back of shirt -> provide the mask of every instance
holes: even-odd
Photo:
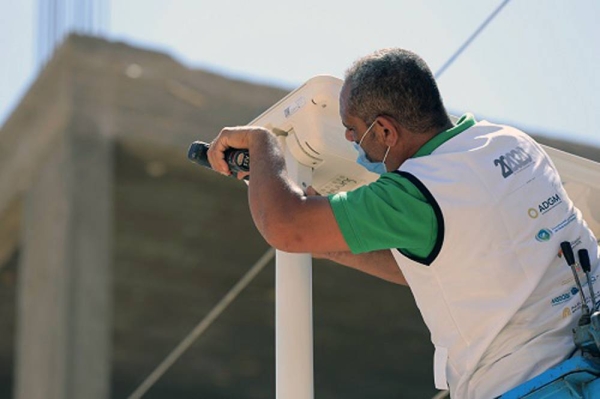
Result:
[[[570,331],[582,306],[573,291],[573,278],[569,269],[559,256],[560,242],[570,240],[575,250],[586,247],[594,264],[594,277],[598,272],[598,246],[595,238],[566,194],[555,167],[542,149],[529,136],[512,128],[481,122],[439,146],[431,155],[407,160],[398,170],[421,188],[432,204],[438,216],[437,249],[426,259],[392,251],[408,282],[431,333],[436,350],[436,386],[444,388],[447,380],[454,398],[488,398],[497,396],[564,359],[573,347]]]

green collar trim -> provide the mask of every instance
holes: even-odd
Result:
[[[470,128],[476,124],[476,121],[472,113],[465,113],[458,121],[455,126],[436,135],[432,138],[419,149],[413,157],[414,158],[429,155],[436,149],[444,143],[462,132]]]

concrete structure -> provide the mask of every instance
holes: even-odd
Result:
[[[92,122],[83,129],[73,129],[78,124],[68,126],[46,152],[46,161],[33,179],[25,197],[18,304],[16,390],[16,398],[99,398],[107,398],[109,392],[111,315],[112,309],[110,283],[112,259],[112,199],[113,183],[111,138],[104,135],[98,125]]]
[[[116,133],[114,122],[121,86],[119,80],[138,80],[144,72],[139,64],[129,62],[113,63],[116,54],[101,40],[72,37],[44,70],[16,112],[3,128],[0,138],[0,215],[4,216],[1,230],[0,264],[5,264],[18,246],[20,250],[16,333],[17,331],[14,398],[109,398],[112,330],[112,288],[114,196],[114,138],[133,135]],[[201,95],[179,82],[167,79],[167,88],[176,97],[181,97],[197,106]],[[152,174],[161,174],[161,163],[149,165]],[[157,129],[151,135],[164,133]]]
[[[0,210],[5,210],[12,203],[22,201],[20,273],[17,312],[16,381],[15,398],[108,398],[110,389],[110,356],[112,300],[110,278],[112,271],[113,140],[110,126],[111,114],[107,95],[111,92],[110,79],[98,87],[93,98],[86,98],[85,89],[74,80],[74,67],[66,62],[63,54],[52,67],[44,71],[45,76],[55,75],[51,88],[35,98],[39,103],[32,105],[43,112],[31,114],[16,137],[11,135],[10,120],[3,135]]]

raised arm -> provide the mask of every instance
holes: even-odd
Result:
[[[301,189],[288,178],[282,151],[276,138],[267,129],[256,127],[224,128],[213,142],[208,153],[208,158],[213,168],[224,174],[231,174],[224,159],[224,151],[230,148],[249,149],[251,178],[248,193],[250,210],[255,224],[261,234],[269,244],[278,249],[288,252],[322,253],[350,251],[339,228],[327,198],[319,197],[307,197]]]

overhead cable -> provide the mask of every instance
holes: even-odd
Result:
[[[442,66],[434,75],[437,80],[456,60],[463,52],[481,33],[492,21],[499,13],[509,2],[511,0],[504,0],[483,22],[470,36],[455,52]]]

